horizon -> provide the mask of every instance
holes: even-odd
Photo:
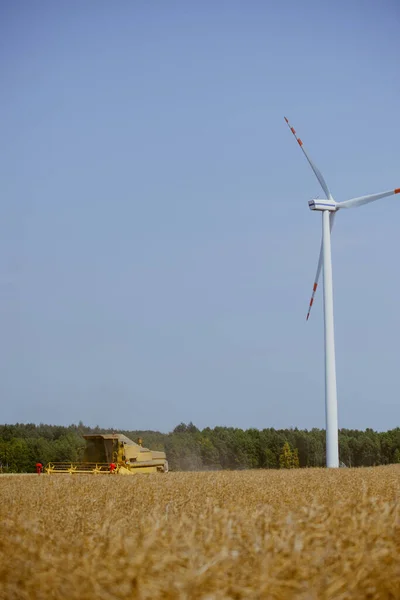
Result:
[[[278,428],[272,427],[245,427],[224,425],[218,424],[213,426],[197,427],[195,423],[191,422],[185,423],[181,421],[175,425],[170,431],[164,431],[152,429],[145,429],[141,428],[137,429],[94,425],[89,425],[82,422],[72,423],[65,425],[54,423],[44,423],[46,422],[36,423],[30,422],[0,423],[0,427],[11,427],[19,425],[27,426],[32,425],[39,427],[43,426],[68,428],[73,427],[81,427],[90,429],[94,429],[120,431],[159,433],[163,435],[168,435],[175,432],[173,430],[182,425],[192,426],[200,432],[206,429],[213,430],[217,428],[228,429],[240,429],[244,431],[253,430],[260,431],[272,429],[278,431],[282,430],[293,431],[300,431],[311,432],[312,430],[325,431],[325,428],[311,427],[313,428],[287,427]],[[391,428],[380,430],[367,427],[365,429],[353,428],[339,427],[339,432],[343,430],[350,431],[365,432],[369,430],[378,433],[384,433],[389,431],[393,431],[400,428],[400,425]]]

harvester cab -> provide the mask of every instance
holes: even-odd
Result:
[[[72,473],[115,474],[128,475],[143,472],[141,473],[168,472],[168,464],[165,453],[161,451],[152,451],[142,446],[142,440],[137,440],[141,443],[135,443],[126,436],[121,434],[88,434],[83,436],[87,442],[82,463],[49,463],[46,467],[46,472],[50,474],[57,473]]]

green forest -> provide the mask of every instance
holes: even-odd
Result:
[[[243,429],[227,427],[206,428],[201,430],[191,423],[180,423],[170,434],[153,431],[133,431],[92,428],[81,423],[67,427],[42,424],[18,424],[12,425],[0,425],[0,471],[5,472],[34,472],[36,461],[45,465],[49,462],[80,461],[86,444],[82,435],[89,433],[122,433],[135,441],[141,436],[144,446],[154,450],[165,450],[171,470],[201,470],[316,467],[325,466],[325,430],[315,429],[308,430],[292,429]],[[377,432],[371,429],[363,431],[343,429],[339,430],[340,460],[343,466],[352,467],[371,466],[394,463],[400,463],[400,427],[386,432]]]

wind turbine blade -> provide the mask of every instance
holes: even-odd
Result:
[[[324,178],[322,174],[313,162],[304,147],[303,143],[301,139],[297,137],[295,129],[291,126],[286,116],[284,118],[289,128],[294,136],[307,159],[322,188],[326,195],[327,199],[332,199],[332,196],[329,190]]]
[[[308,321],[313,303],[314,303],[314,299],[317,288],[323,261],[323,245],[321,239],[321,245],[316,275],[314,281],[313,289],[311,298],[307,315],[306,320]],[[336,213],[332,212],[330,214],[330,231],[332,232],[333,227]]]
[[[369,195],[364,196],[355,198],[345,201],[337,203],[337,208],[350,208],[360,206],[377,200],[385,197],[400,193],[400,188],[398,188],[393,190],[387,191],[381,193]]]

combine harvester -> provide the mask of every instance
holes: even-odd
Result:
[[[86,439],[86,445],[83,462],[79,463],[48,463],[45,469],[47,474],[108,474],[131,475],[138,473],[168,472],[168,464],[165,453],[161,451],[152,451],[143,447],[141,438],[137,444],[124,435],[120,434],[90,434],[82,436]]]

